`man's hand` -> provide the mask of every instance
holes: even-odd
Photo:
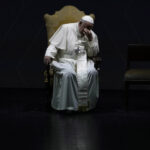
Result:
[[[86,28],[84,28],[84,34],[88,37],[89,41],[93,41],[91,40],[93,39],[91,31]]]
[[[48,56],[44,56],[44,64],[48,65],[49,64],[51,63],[52,59],[52,58]]]

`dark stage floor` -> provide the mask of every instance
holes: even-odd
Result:
[[[0,130],[1,139],[0,150],[8,150],[12,149],[17,150],[138,150],[136,149],[143,150],[150,149],[150,95],[149,91],[134,91],[130,92],[129,106],[129,110],[127,113],[124,108],[123,93],[122,91],[101,91],[101,99],[98,104],[96,109],[90,112],[84,113],[67,114],[56,112],[50,109],[48,100],[47,99],[47,91],[44,89],[1,89],[1,95],[0,116],[1,126]]]

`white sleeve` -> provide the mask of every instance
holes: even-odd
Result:
[[[55,48],[57,48],[61,50],[66,50],[66,46],[67,36],[68,28],[66,24],[62,25],[61,25],[53,35],[50,39],[49,41],[50,43],[51,44],[55,46]]]
[[[46,50],[45,55],[45,56],[49,56],[54,59],[56,55],[58,50],[57,49],[54,45],[50,44]]]
[[[50,41],[49,39],[50,44],[47,48],[45,54],[45,56],[49,56],[54,59],[57,53],[58,49],[63,50],[67,49],[66,48],[66,44],[67,32],[67,26],[65,25],[61,25],[53,35],[50,39]]]
[[[87,52],[89,57],[96,56],[97,55],[99,51],[99,47],[97,35],[95,34],[93,34],[93,40],[88,42],[88,47]]]

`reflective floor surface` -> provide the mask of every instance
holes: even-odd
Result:
[[[0,131],[1,140],[0,149],[3,150],[8,150],[12,149],[17,150],[134,150],[139,149],[141,150],[150,149],[150,101],[150,96],[149,92],[145,91],[135,91],[130,93],[129,104],[129,111],[127,112],[124,108],[124,99],[122,91],[101,91],[101,98],[98,103],[96,108],[92,111],[84,113],[78,113],[68,114],[60,112],[55,111],[50,108],[48,99],[47,98],[47,93],[45,90],[35,89],[28,89],[24,90],[16,89],[1,89],[2,93],[1,95],[0,118],[0,122],[1,126]]]

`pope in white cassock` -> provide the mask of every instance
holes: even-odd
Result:
[[[87,108],[83,111],[87,111],[95,108],[99,97],[99,90],[98,73],[94,66],[94,62],[91,58],[97,55],[99,51],[98,39],[96,34],[92,30],[93,24],[94,26],[94,21],[92,17],[86,15],[82,17],[80,21],[75,23],[64,24],[58,28],[58,29],[50,39],[50,44],[47,49],[45,54],[44,59],[45,64],[50,64],[54,68],[55,72],[54,76],[53,95],[51,103],[52,108],[56,110],[65,110],[78,111],[82,108]]]

